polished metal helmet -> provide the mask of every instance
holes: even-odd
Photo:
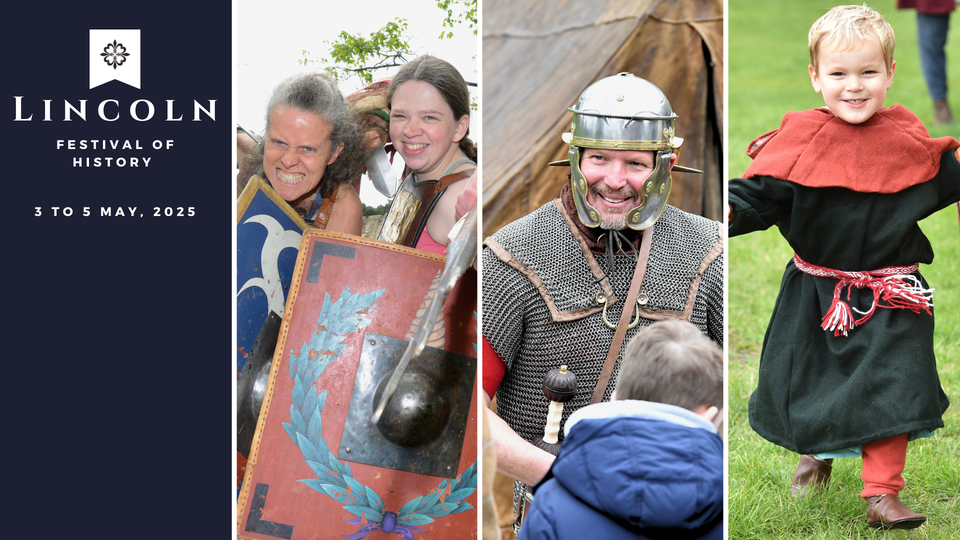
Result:
[[[674,122],[677,117],[663,92],[650,82],[625,72],[599,80],[584,90],[575,106],[567,109],[574,113],[571,132],[563,134],[563,140],[569,143],[569,162],[571,169],[571,185],[574,199],[581,221],[589,227],[598,227],[601,223],[599,213],[587,200],[587,182],[580,170],[580,156],[582,148],[653,151],[655,158],[655,169],[643,182],[640,204],[627,212],[626,225],[631,229],[642,230],[652,226],[663,212],[671,187],[671,180],[669,168],[671,154],[682,145],[683,140],[674,136]]]

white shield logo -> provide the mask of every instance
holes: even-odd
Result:
[[[142,55],[140,30],[90,29],[89,34],[89,88],[93,88],[114,80],[119,81],[139,89],[141,80],[140,72]]]

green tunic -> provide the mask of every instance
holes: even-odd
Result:
[[[847,448],[898,435],[943,427],[942,415],[949,402],[940,385],[933,348],[934,317],[924,312],[878,308],[870,320],[854,328],[846,338],[821,329],[821,319],[830,307],[838,280],[802,274],[791,260],[786,266],[776,304],[764,340],[760,363],[758,387],[749,401],[749,416],[752,428],[767,440],[799,453],[821,453]],[[873,270],[885,267],[932,262],[934,253],[917,222],[960,199],[960,167],[952,150],[944,154],[935,178],[893,194],[863,193],[840,187],[813,188],[765,176],[730,181],[729,200],[736,217],[730,227],[730,237],[776,226],[801,259],[820,266],[844,271]],[[873,304],[873,291],[853,289],[848,304],[863,312]]]

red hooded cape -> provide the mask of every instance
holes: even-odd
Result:
[[[938,172],[942,153],[960,146],[957,140],[950,137],[931,139],[925,127],[915,115],[903,106],[896,104],[889,108],[882,108],[867,121],[856,125],[844,121],[825,108],[789,112],[784,116],[780,128],[767,133],[752,141],[746,153],[754,160],[742,177],[768,176],[810,187],[841,187],[864,193],[895,193],[932,179]]]

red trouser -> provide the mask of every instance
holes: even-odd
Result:
[[[905,485],[901,472],[904,470],[908,439],[908,434],[901,435],[865,444],[862,447],[862,458],[863,462],[862,477],[865,485],[860,497],[865,497],[882,494],[898,495]]]

